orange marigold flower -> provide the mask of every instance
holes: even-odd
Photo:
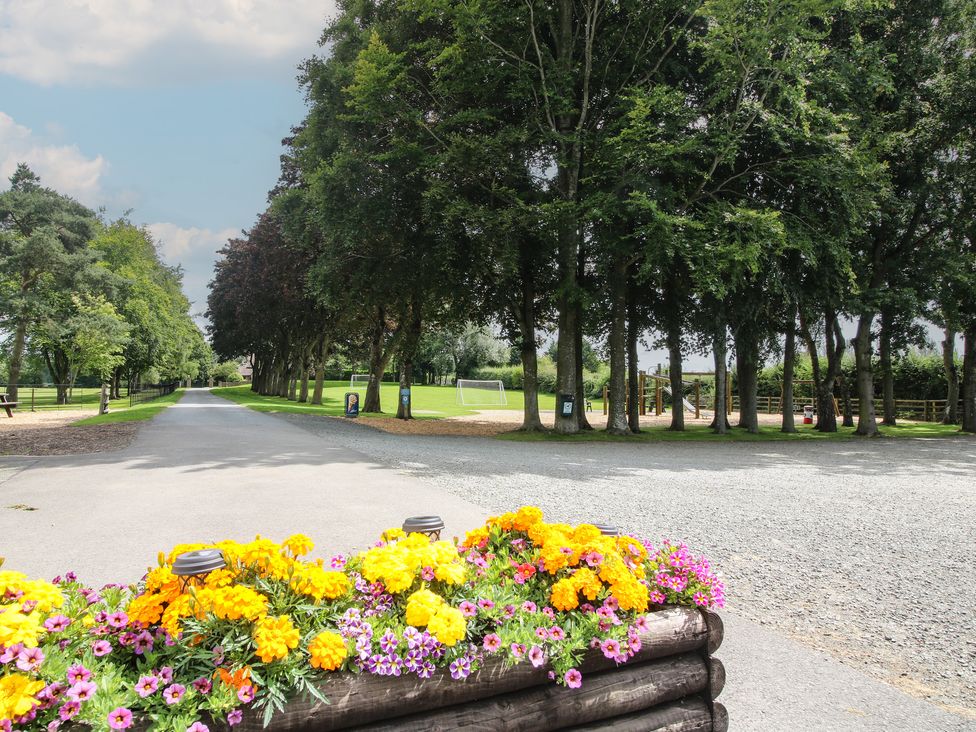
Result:
[[[325,631],[316,636],[309,644],[308,649],[310,657],[310,665],[328,671],[339,669],[349,652],[345,641],[339,634],[329,631]]]

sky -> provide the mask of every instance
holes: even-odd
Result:
[[[201,323],[216,254],[228,238],[251,226],[266,206],[266,195],[277,179],[282,138],[303,118],[306,106],[296,78],[301,60],[321,52],[317,41],[335,5],[330,1],[206,0],[0,0],[0,189],[5,188],[18,162],[27,162],[45,184],[115,218],[127,212],[134,223],[147,226],[157,240],[164,260],[184,267],[184,289],[193,304],[192,312]]]
[[[127,212],[132,222],[149,227],[166,262],[184,268],[184,290],[193,304],[191,312],[201,326],[216,253],[229,238],[250,227],[266,206],[266,196],[277,180],[282,139],[305,115],[304,97],[296,78],[301,60],[322,52],[317,41],[334,9],[333,0],[206,0],[0,0],[0,191],[20,161],[30,164],[43,183],[115,218]],[[649,371],[668,360],[664,350],[643,351],[639,365]],[[686,370],[711,370],[711,356],[686,355]]]

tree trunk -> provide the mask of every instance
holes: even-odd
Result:
[[[8,383],[6,392],[10,401],[17,401],[18,397],[18,387],[26,341],[27,323],[25,317],[18,321],[15,331],[9,366]]]
[[[297,400],[298,383],[301,379],[302,375],[302,371],[299,362],[296,360],[289,371],[288,380],[289,385],[288,392],[288,398],[291,402]]]
[[[947,381],[947,403],[942,422],[944,424],[958,424],[959,418],[958,410],[959,394],[959,377],[958,368],[955,361],[955,345],[956,333],[954,327],[948,326],[945,329],[945,339],[942,344],[943,354],[943,366]]]
[[[717,434],[726,434],[730,428],[727,411],[727,404],[726,399],[728,374],[727,369],[727,327],[721,314],[717,314],[715,320],[715,327],[712,341],[715,372],[714,395],[714,414],[711,427]]]
[[[817,348],[803,314],[800,314],[801,331],[803,335],[811,362],[816,391],[817,421],[815,429],[822,432],[837,432],[837,423],[833,397],[834,384],[836,380],[845,348],[844,338],[836,314],[830,308],[824,311],[827,369],[822,368]]]
[[[855,425],[852,408],[849,381],[842,377],[838,380],[838,384],[842,406],[842,425],[845,427],[854,427]]]
[[[855,431],[857,435],[874,437],[880,434],[876,420],[874,405],[874,389],[872,360],[872,337],[871,332],[874,316],[865,314],[860,316],[856,335],[853,341],[857,373],[856,381],[858,401],[858,423]]]
[[[758,368],[758,343],[754,334],[740,327],[734,336],[736,351],[736,367],[740,406],[738,427],[746,429],[750,433],[755,434],[759,432],[757,400]]]
[[[783,380],[781,410],[782,414],[781,433],[793,433],[797,432],[795,425],[795,417],[793,388],[796,345],[795,316],[792,310],[785,334]]]
[[[583,362],[583,316],[581,303],[576,303],[576,336],[575,343],[576,381],[576,413],[580,431],[589,431],[593,430],[586,417],[585,406],[586,395]],[[580,276],[578,282],[583,281]]]
[[[517,308],[516,317],[520,330],[520,353],[523,372],[523,423],[519,430],[527,432],[545,431],[540,416],[538,402],[538,372],[536,334],[535,283],[531,262],[528,257],[523,257],[521,298]]]
[[[412,395],[413,361],[418,345],[421,334],[422,324],[422,311],[416,300],[411,307],[411,317],[410,322],[406,330],[401,362],[397,412],[395,417],[405,420],[413,419],[412,414]]]
[[[896,426],[896,410],[894,392],[894,377],[892,365],[892,317],[889,310],[881,310],[881,323],[879,347],[879,364],[882,382],[883,412],[882,424]]]
[[[311,377],[311,371],[307,366],[302,369],[300,376],[300,386],[298,399],[299,403],[308,403],[309,381]]]
[[[121,399],[120,391],[121,373],[122,369],[120,366],[113,370],[110,385],[109,399]]]
[[[628,398],[627,402],[628,408],[628,424],[631,432],[635,434],[640,433],[640,421],[641,397],[639,389],[639,373],[638,342],[640,334],[639,321],[636,310],[636,306],[632,299],[628,304],[627,344]],[[630,287],[628,291],[631,299],[635,288]]]
[[[962,424],[962,430],[967,432],[976,433],[976,325],[971,325],[964,331],[963,359],[962,390],[963,407]]]
[[[329,347],[329,343],[324,337],[320,337],[315,354],[315,382],[311,400],[311,404],[321,405],[324,385],[325,369],[325,362],[327,358]]]
[[[669,330],[666,337],[669,354],[669,373],[671,394],[672,416],[669,431],[684,431],[684,415],[681,340],[680,324],[673,321],[669,325]]]
[[[371,333],[369,352],[369,380],[365,398],[362,404],[362,412],[381,412],[380,386],[386,365],[383,358],[383,341],[385,321],[383,311],[379,309]]]
[[[630,435],[630,426],[628,422],[626,411],[627,381],[625,352],[627,347],[626,326],[627,305],[626,290],[626,264],[618,257],[610,271],[609,285],[611,304],[611,318],[608,342],[610,361],[610,377],[608,393],[609,403],[606,431],[614,435]]]

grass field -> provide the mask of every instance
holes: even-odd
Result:
[[[92,416],[78,421],[74,425],[86,425],[105,424],[136,421],[142,421],[150,419],[164,410],[169,406],[178,402],[185,392],[185,389],[178,389],[174,393],[149,401],[138,403],[129,408],[127,398],[111,402],[108,414]]]
[[[344,394],[350,391],[358,392],[362,399],[365,395],[365,388],[350,389],[348,382],[328,381],[323,392],[323,405],[302,404],[271,396],[262,396],[251,391],[249,386],[214,388],[212,392],[258,411],[343,416]],[[434,386],[414,385],[412,389],[412,408],[414,417],[418,419],[433,419],[471,414],[481,410],[498,409],[522,410],[524,405],[522,391],[506,391],[507,405],[464,406],[456,404],[456,388],[452,386]],[[380,388],[381,407],[384,411],[376,417],[394,417],[397,406],[399,384],[383,383]],[[541,410],[555,410],[555,397],[551,394],[540,394],[539,405]],[[594,400],[593,409],[602,409],[602,400]]]
[[[53,387],[23,386],[18,387],[18,409],[25,411],[70,410],[97,409],[101,392],[101,387],[75,387],[69,391],[69,403],[60,405],[57,401],[57,389]],[[122,399],[116,401],[120,404],[128,404],[128,398],[124,388]]]

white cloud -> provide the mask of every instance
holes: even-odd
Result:
[[[12,117],[0,111],[0,179],[5,182],[13,173],[18,163],[25,162],[40,176],[43,185],[75,198],[89,206],[96,206],[102,203],[101,180],[109,165],[101,155],[91,158],[87,157],[75,145],[46,145],[30,128],[16,123]],[[6,187],[1,181],[0,186]]]
[[[205,253],[214,256],[218,250],[226,244],[228,239],[240,234],[239,230],[232,228],[215,231],[208,228],[181,227],[171,223],[154,223],[146,226],[153,236],[163,257],[171,264],[179,263]]]
[[[275,60],[286,60],[293,65],[312,51],[335,5],[333,0],[206,0],[17,0],[0,3],[0,72],[41,84],[87,81],[133,82],[150,73],[193,73],[195,78],[205,78],[216,67],[224,74],[238,66],[248,68]]]

